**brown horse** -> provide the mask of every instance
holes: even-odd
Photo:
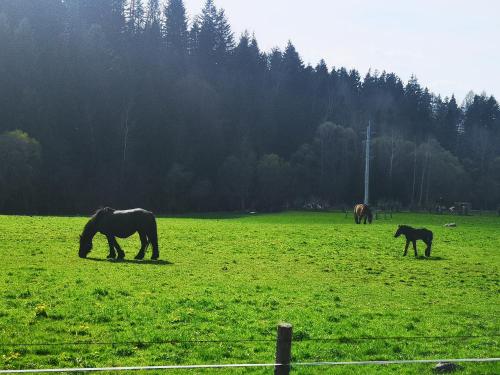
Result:
[[[359,225],[364,218],[364,224],[366,224],[367,220],[370,225],[372,222],[373,216],[371,210],[368,205],[364,204],[357,204],[354,208],[354,215],[355,223]]]

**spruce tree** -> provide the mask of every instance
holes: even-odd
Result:
[[[230,51],[234,48],[234,37],[226,17],[223,9],[218,10],[212,0],[207,0],[199,18],[200,25],[199,40],[200,63],[202,63],[206,73],[211,74],[221,70]]]
[[[217,10],[214,4],[213,0],[207,0],[202,11],[201,15],[199,17],[200,27],[199,38],[198,36],[199,44],[199,49],[202,56],[210,61],[214,61],[214,54],[216,49],[217,43],[217,35],[216,31],[217,23]]]
[[[145,19],[147,29],[148,28],[154,28],[154,27],[159,25],[160,23],[160,15],[159,0],[148,0]]]
[[[445,114],[439,127],[436,131],[437,131],[438,135],[438,140],[443,147],[452,152],[456,152],[458,132],[458,128],[463,116],[461,109],[457,105],[454,95],[453,94],[449,101],[445,101]]]
[[[166,44],[168,50],[175,55],[182,56],[186,54],[188,50],[188,38],[187,19],[186,12],[183,0],[168,0],[164,10],[165,20],[165,24],[164,28]],[[199,27],[195,21],[193,28],[197,29]],[[197,39],[197,36],[191,35],[196,39]],[[199,31],[195,30],[196,35]]]
[[[283,55],[283,68],[286,75],[290,78],[298,78],[303,71],[304,67],[303,62],[298,53],[294,45],[289,41]]]
[[[217,57],[218,62],[223,62],[226,56],[234,47],[234,37],[229,23],[225,15],[224,9],[220,9],[217,13],[215,20],[216,20],[215,28],[216,32],[216,43],[215,50]]]

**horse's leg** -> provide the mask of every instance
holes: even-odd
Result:
[[[416,240],[413,240],[412,242],[413,244],[415,258],[416,257],[419,255],[417,253]]]
[[[116,255],[114,245],[114,237],[112,236],[107,236],[108,243],[109,247],[109,253],[107,257],[109,259],[115,259],[116,257]]]
[[[367,215],[364,215],[364,220],[363,224],[366,224],[367,220]]]
[[[405,248],[403,256],[406,256],[407,254],[408,249],[410,241],[408,239],[405,246]]]
[[[141,243],[141,247],[138,253],[135,258],[137,260],[141,260],[144,258],[146,249],[147,249],[148,244],[148,240],[145,232],[139,231],[139,234]]]
[[[115,248],[116,248],[118,255],[118,259],[120,260],[125,258],[125,254],[123,250],[121,248],[116,240],[117,239],[113,237],[113,243]]]

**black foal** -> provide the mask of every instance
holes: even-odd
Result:
[[[425,250],[425,256],[430,258],[433,237],[433,233],[429,230],[424,228],[420,229],[416,229],[406,225],[399,225],[398,229],[393,237],[398,237],[403,234],[406,238],[406,244],[404,254],[406,257],[410,242],[412,242],[414,250],[415,256],[417,258],[417,253],[416,240],[422,240],[427,246]]]

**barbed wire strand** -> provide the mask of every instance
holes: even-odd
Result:
[[[140,371],[163,370],[188,369],[199,369],[222,368],[262,367],[270,367],[283,366],[280,364],[276,364],[225,364],[203,365],[177,365],[155,366],[142,366],[120,367],[83,368],[70,368],[48,369],[11,370],[0,370],[0,374],[32,373],[60,373],[83,372],[103,372],[107,371],[111,372],[126,371]]]
[[[493,334],[491,335],[469,335],[447,336],[384,336],[374,337],[370,336],[360,337],[347,337],[325,338],[303,338],[293,339],[294,342],[306,342],[310,341],[314,342],[343,341],[347,342],[351,341],[390,340],[412,341],[419,340],[447,340],[460,339],[491,338],[495,338],[500,337],[500,334]]]
[[[380,365],[403,364],[414,364],[437,363],[455,363],[474,362],[478,363],[495,362],[499,362],[500,358],[462,358],[458,359],[428,359],[406,360],[385,360],[363,361],[355,361],[333,362],[311,362],[293,363],[292,366],[320,366],[355,365]]]
[[[11,343],[0,343],[0,347],[20,347],[43,346],[76,346],[81,345],[96,346],[143,345],[155,345],[170,344],[174,345],[181,344],[223,344],[242,343],[265,342],[276,342],[276,338],[272,339],[249,339],[227,340],[168,340],[146,341],[137,340],[135,341],[83,341],[65,342]],[[292,341],[297,342],[325,342],[332,341],[339,342],[362,341],[371,341],[394,340],[407,341],[430,340],[453,340],[462,339],[467,340],[472,339],[495,338],[500,337],[500,334],[487,335],[447,336],[378,336],[350,337],[335,337],[313,338],[297,338]]]
[[[283,366],[283,364],[269,363],[263,364],[223,364],[201,365],[181,365],[159,366],[143,366],[121,367],[79,368],[34,369],[16,370],[0,370],[0,374],[37,373],[48,373],[93,372],[100,372],[139,371],[162,370],[189,369],[232,368],[269,367],[276,367]],[[382,365],[405,364],[443,363],[456,363],[473,362],[477,363],[496,362],[500,361],[500,358],[461,358],[457,359],[429,359],[407,360],[352,361],[336,362],[305,362],[291,363],[290,366],[349,366]]]
[[[180,344],[198,344],[243,343],[266,342],[276,342],[276,338],[268,339],[246,339],[224,340],[163,340],[143,341],[139,340],[131,341],[116,341],[100,342],[86,341],[64,342],[54,342],[50,343],[46,342],[32,343],[0,343],[0,347],[22,347],[45,346],[76,346],[80,345],[97,346],[143,345]],[[490,335],[469,335],[447,336],[374,336],[354,337],[310,338],[294,338],[293,342],[330,342],[370,341],[393,340],[407,341],[424,340],[439,340],[470,339],[497,338],[500,334],[492,334]]]
[[[106,342],[78,341],[74,342],[38,343],[1,343],[0,347],[19,347],[42,346],[75,346],[79,345],[98,346],[108,346],[131,345],[146,345],[169,344],[207,344],[230,343],[260,342],[276,342],[276,338],[272,339],[250,339],[228,340],[166,340],[144,341],[138,340],[134,341]]]

